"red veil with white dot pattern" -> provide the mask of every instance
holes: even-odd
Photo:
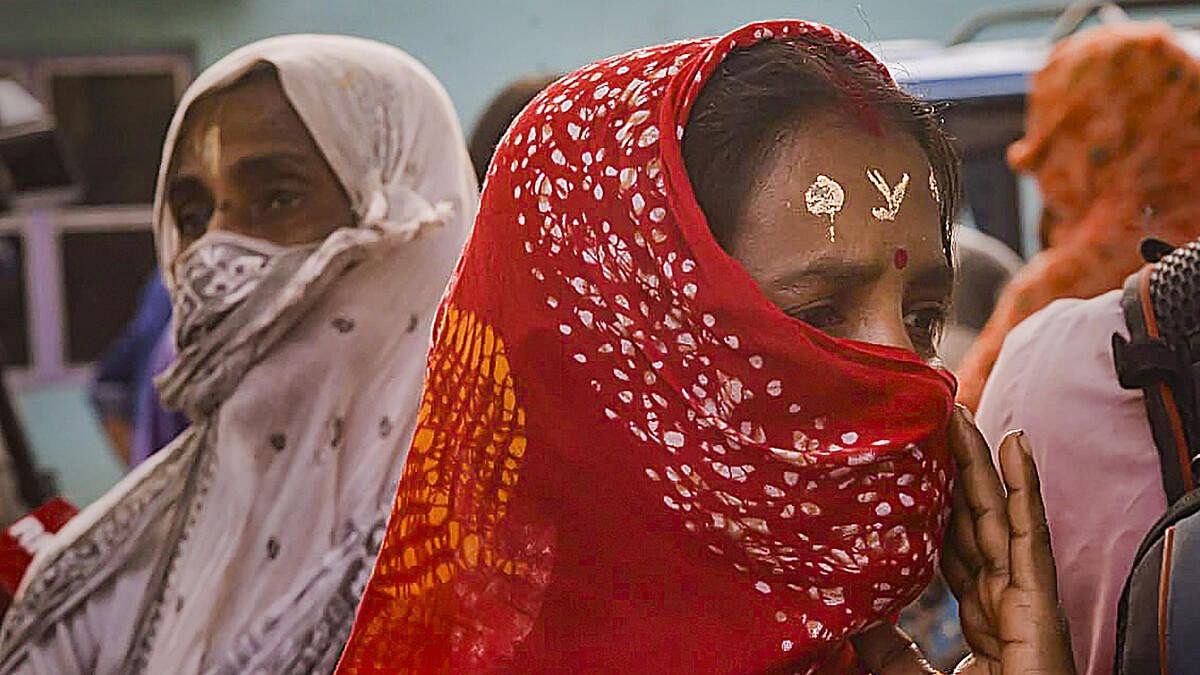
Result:
[[[899,349],[833,339],[781,313],[713,239],[689,183],[679,147],[688,111],[709,74],[730,50],[788,35],[819,39],[848,57],[878,64],[860,44],[827,27],[794,20],[752,24],[728,35],[642,49],[586,66],[551,85],[518,118],[495,154],[473,234],[439,313],[418,426],[383,546],[338,673],[516,672],[709,673],[814,672],[845,656],[847,634],[892,617],[923,589],[932,575],[948,510],[952,467],[944,438],[954,390],[953,378]]]

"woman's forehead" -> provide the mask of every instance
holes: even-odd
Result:
[[[174,167],[178,170],[212,164],[215,152],[218,159],[273,150],[280,146],[289,146],[294,150],[306,150],[304,141],[309,135],[306,127],[285,96],[273,71],[264,76],[256,74],[231,86],[205,95],[193,103],[187,112],[176,148]]]
[[[862,176],[871,168],[903,173],[928,175],[931,167],[928,156],[912,135],[887,126],[880,133],[875,133],[852,119],[847,119],[840,110],[828,110],[791,125],[776,137],[778,142],[763,168],[768,171],[789,170],[794,173],[803,170],[842,174],[847,178]]]
[[[812,119],[782,137],[763,164],[753,185],[739,225],[769,240],[785,238],[804,248],[834,251],[876,241],[906,246],[912,256],[927,248],[931,256],[941,256],[941,224],[938,187],[928,157],[916,140],[906,134],[891,131],[878,136],[851,124],[843,124],[829,117]]]

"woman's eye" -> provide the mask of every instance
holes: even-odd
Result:
[[[844,320],[837,308],[830,304],[823,304],[791,309],[785,312],[790,316],[822,331],[827,331],[841,324]]]
[[[301,200],[301,194],[297,192],[285,191],[277,191],[269,194],[266,200],[266,206],[268,210],[273,211],[285,209],[296,205]]]
[[[180,209],[176,218],[178,230],[183,237],[189,239],[197,239],[206,232],[208,223],[212,214],[211,207],[196,207],[187,207]]]
[[[912,308],[904,315],[904,320],[914,344],[919,350],[932,348],[935,336],[940,329],[945,319],[946,307],[939,303]]]

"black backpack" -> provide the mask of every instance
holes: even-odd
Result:
[[[1200,675],[1200,490],[1196,490],[1200,435],[1200,240],[1176,249],[1153,239],[1142,245],[1143,257],[1152,262],[1126,280],[1121,304],[1131,339],[1113,334],[1113,352],[1120,384],[1127,389],[1141,388],[1159,459],[1168,507],[1141,542],[1119,603],[1115,668],[1117,675]]]

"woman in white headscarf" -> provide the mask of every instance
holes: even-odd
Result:
[[[463,245],[478,203],[476,183],[452,105],[440,85],[420,64],[395,48],[355,38],[288,35],[238,49],[203,73],[184,96],[165,143],[155,203],[155,229],[161,262],[174,303],[179,358],[159,383],[166,403],[186,410],[194,426],[70,523],[35,559],[3,627],[0,673],[306,673],[332,670],[350,627],[361,589],[372,564],[415,419],[433,313]]]

